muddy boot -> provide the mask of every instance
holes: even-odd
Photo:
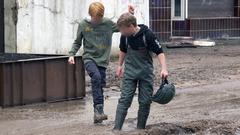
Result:
[[[128,113],[124,113],[119,111],[119,113],[117,110],[115,121],[115,125],[113,129],[113,130],[117,131],[121,130],[126,116],[127,114]]]
[[[107,120],[108,118],[108,117],[105,113],[104,115],[103,106],[102,104],[98,104],[100,105],[96,105],[96,107],[94,109],[94,123],[102,123],[103,120]]]

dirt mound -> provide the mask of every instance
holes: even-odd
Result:
[[[204,134],[219,135],[236,135],[240,134],[240,126],[237,126],[236,124],[229,122],[222,121],[204,120],[200,120],[198,121],[194,121],[186,123],[179,124],[165,123],[156,124],[148,126],[146,130],[142,131],[135,131],[129,134],[134,135],[174,135],[179,134],[177,135],[193,134],[200,135]]]

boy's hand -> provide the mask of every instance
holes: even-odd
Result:
[[[71,64],[75,64],[74,56],[70,56],[68,60],[68,63]]]
[[[135,7],[131,4],[129,4],[128,7],[128,12],[132,14],[133,16],[135,12]]]
[[[117,70],[116,71],[116,76],[120,78],[121,77],[123,77],[123,71],[124,73],[122,66],[118,66]]]
[[[166,79],[168,76],[168,71],[164,69],[160,71],[162,72],[160,73],[161,77],[162,78]]]

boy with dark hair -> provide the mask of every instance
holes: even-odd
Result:
[[[119,65],[117,69],[116,73],[119,77],[123,75],[123,79],[121,91],[121,96],[118,103],[116,114],[114,130],[121,130],[129,107],[130,107],[137,87],[138,86],[139,91],[138,98],[139,106],[137,122],[137,129],[145,129],[146,123],[149,115],[151,102],[151,97],[153,93],[153,81],[154,77],[153,70],[153,62],[151,52],[155,53],[157,56],[161,65],[161,74],[160,72],[162,78],[167,78],[168,74],[165,58],[162,48],[159,42],[151,30],[147,26],[143,25],[137,25],[136,19],[131,13],[126,13],[121,15],[117,22],[118,27],[122,35],[120,40],[120,44]],[[122,67],[123,63],[125,64],[124,71]]]

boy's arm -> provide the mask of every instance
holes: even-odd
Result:
[[[117,24],[118,23],[112,22],[112,28],[113,34],[115,32],[119,32],[119,30],[117,26]],[[135,9],[135,7],[134,6],[130,4],[129,6],[128,4],[128,12],[134,15]]]
[[[113,33],[118,32],[119,32],[119,30],[117,24],[118,23],[112,22],[112,29]]]
[[[119,55],[118,68],[117,66],[116,74],[118,77],[122,77],[123,75],[123,71],[124,73],[123,69],[123,65],[125,57],[127,52],[126,39],[124,36],[121,36],[120,41],[120,45],[119,46],[120,50]]]
[[[158,55],[158,59],[160,64],[161,64],[161,73],[160,74],[162,78],[167,78],[168,74],[166,62],[166,59],[164,53],[162,53]]]
[[[146,41],[148,46],[147,47],[147,48],[158,56],[159,63],[161,64],[161,70],[160,74],[162,78],[167,78],[168,74],[167,68],[165,55],[164,55],[162,47],[160,43],[156,37],[153,33],[153,32],[149,30],[146,34]]]
[[[123,65],[126,54],[125,52],[120,51],[119,55],[119,59],[118,66],[116,72],[117,77],[122,77],[123,75],[123,71],[124,73],[123,69],[122,65]]]
[[[125,52],[120,51],[119,56],[118,66],[122,67],[122,65],[123,65],[126,54]]]
[[[83,37],[81,27],[79,23],[77,34],[77,37],[74,42],[70,51],[69,50],[69,55],[72,56],[73,56],[77,53],[80,48],[82,44],[82,41]]]

